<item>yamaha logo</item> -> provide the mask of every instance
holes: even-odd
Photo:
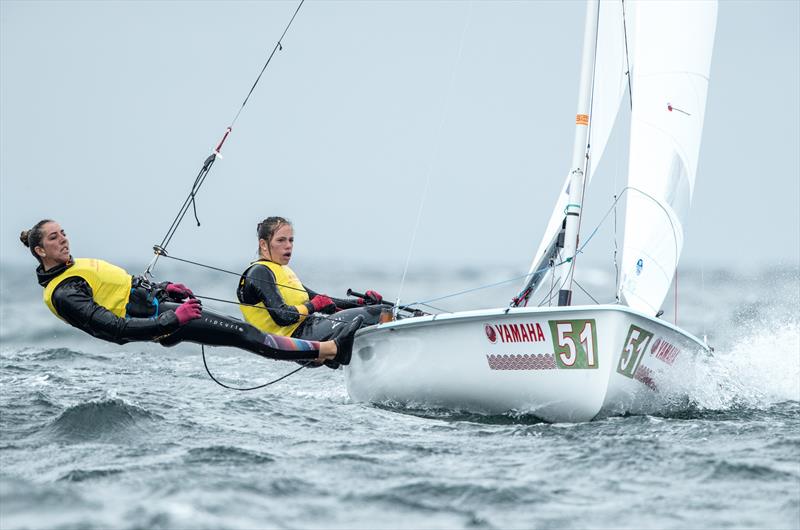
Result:
[[[497,339],[497,335],[494,329],[491,325],[487,324],[485,324],[485,332],[488,339],[491,343],[495,343]]]

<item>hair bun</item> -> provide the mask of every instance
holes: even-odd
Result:
[[[23,230],[20,234],[20,239],[22,243],[24,246],[29,248],[29,238],[30,230]]]

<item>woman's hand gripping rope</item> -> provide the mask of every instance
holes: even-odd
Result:
[[[171,299],[177,301],[181,301],[187,298],[194,297],[193,292],[187,287],[183,284],[179,283],[169,283],[166,287],[166,291]]]
[[[178,307],[175,311],[180,326],[185,325],[192,320],[199,319],[202,315],[202,308],[200,300],[193,298],[189,298]]]

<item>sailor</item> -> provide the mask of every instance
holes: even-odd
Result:
[[[241,276],[237,293],[245,320],[262,331],[279,335],[310,340],[324,340],[333,336],[337,328],[360,317],[365,325],[376,324],[380,318],[382,295],[372,290],[365,291],[366,299],[360,298],[352,300],[339,299],[319,294],[305,286],[288,265],[292,256],[294,240],[293,225],[284,217],[268,217],[257,225],[259,259],[251,263]],[[335,317],[321,317],[319,313],[335,313]]]
[[[20,239],[40,264],[36,270],[39,283],[44,289],[43,301],[55,315],[69,324],[97,338],[119,344],[135,341],[156,341],[167,347],[185,341],[209,345],[237,347],[271,359],[301,361],[349,363],[354,335],[361,322],[355,321],[325,342],[300,340],[262,332],[239,320],[204,309],[188,287],[179,283],[152,283],[144,277],[133,277],[121,268],[102,260],[71,257],[67,234],[57,222],[48,219],[38,222],[32,229],[21,232]]]

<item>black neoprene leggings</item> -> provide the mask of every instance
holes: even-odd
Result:
[[[190,321],[171,334],[159,340],[159,343],[165,346],[172,346],[184,341],[213,346],[228,346],[243,349],[268,358],[282,360],[308,360],[318,358],[319,342],[286,337],[264,333],[248,323],[204,308],[201,318]],[[160,307],[162,311],[178,309],[179,304],[163,301]]]

